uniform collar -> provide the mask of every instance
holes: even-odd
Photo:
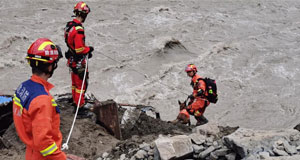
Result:
[[[40,77],[36,75],[32,75],[31,80],[37,83],[41,84],[49,91],[55,86],[53,85]]]
[[[200,78],[202,77],[197,74],[195,74],[192,79],[193,83],[194,82],[196,81]]]
[[[76,19],[73,19],[74,22],[78,24],[81,24],[81,22],[75,18]]]

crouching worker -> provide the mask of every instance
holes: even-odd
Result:
[[[202,125],[208,122],[208,120],[204,117],[203,113],[204,114],[206,107],[211,103],[207,100],[206,95],[207,97],[206,86],[205,81],[201,80],[203,78],[197,74],[197,69],[195,65],[193,64],[189,64],[186,68],[185,70],[188,76],[191,77],[191,85],[193,88],[193,93],[188,97],[190,100],[188,107],[187,105],[187,110],[191,115],[195,115],[194,116],[197,121],[196,125]]]
[[[49,92],[54,86],[47,81],[53,74],[59,60],[62,56],[60,48],[47,38],[40,38],[33,43],[28,49],[26,58],[32,69],[32,75],[30,79],[22,83],[17,89],[14,95],[13,102],[13,117],[16,130],[20,138],[26,145],[26,160],[66,160],[67,158],[66,154],[61,151],[62,135],[60,131],[60,111],[55,101]]]

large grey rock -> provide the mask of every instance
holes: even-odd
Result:
[[[109,155],[109,153],[105,152],[102,154],[102,158],[104,158],[104,159],[108,157]]]
[[[203,158],[207,157],[210,153],[214,151],[216,149],[212,146],[211,146],[199,154],[199,158],[203,159]]]
[[[230,153],[224,156],[227,158],[225,159],[230,160],[235,160],[236,158],[236,153]]]
[[[144,150],[139,150],[135,155],[136,158],[139,159],[145,159],[143,158],[148,157],[147,152]]]
[[[230,150],[226,148],[222,148],[217,150],[216,150],[212,153],[214,153],[214,155],[218,156],[218,157],[227,155],[230,151]]]
[[[218,160],[219,157],[215,154],[212,152],[211,151],[209,158],[209,160]]]
[[[204,146],[200,145],[197,145],[193,144],[192,147],[193,147],[194,153],[199,153],[205,149]]]
[[[289,140],[290,137],[297,137],[300,133],[296,130],[292,129],[278,130],[268,131],[258,130],[254,130],[242,128],[239,128],[238,130],[230,135],[223,137],[224,142],[227,147],[233,150],[238,154],[239,154],[241,158],[248,157],[252,154],[258,154],[259,152],[273,148],[272,145],[277,141],[280,139],[285,139]],[[275,150],[274,152],[276,151],[281,152],[281,151]]]
[[[126,154],[121,154],[120,156],[120,160],[126,160]]]
[[[188,136],[191,138],[192,142],[198,145],[200,145],[204,143],[205,143],[206,139],[205,141],[206,137],[206,136],[196,133],[193,133]]]
[[[283,150],[277,149],[279,148],[274,148],[273,151],[276,155],[283,156],[288,156],[288,153]]]
[[[147,143],[143,142],[143,143],[139,145],[139,148],[144,150],[148,152],[151,148],[149,143],[148,145]]]
[[[261,152],[259,153],[260,159],[268,159],[270,156],[269,152]]]
[[[290,153],[288,154],[292,155],[297,153],[297,150],[295,146],[291,146],[288,141],[284,140],[286,141],[283,141],[283,145],[287,153]]]
[[[180,136],[168,137],[160,137],[156,140],[155,141],[156,146],[159,152],[160,158],[163,160],[165,160],[173,158],[178,158],[192,153],[193,151],[192,145],[191,138],[185,135],[178,135]]]
[[[200,126],[198,126],[193,129],[193,133],[202,134],[202,135],[211,136],[217,137],[219,132],[220,132],[220,130],[217,124],[213,123],[208,123]]]
[[[300,160],[300,155],[294,155],[292,156],[286,156],[274,157],[270,157],[264,160]]]

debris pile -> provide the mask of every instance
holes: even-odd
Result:
[[[300,156],[300,132],[293,129],[268,131],[256,130],[234,127],[223,127],[212,124],[207,124],[205,125],[196,127],[191,134],[181,135],[159,135],[159,137],[148,142],[143,141],[142,137],[135,136],[119,143],[111,152],[107,152],[97,159],[98,160],[112,159],[129,160],[133,160],[148,159],[146,160],[159,159],[163,160],[172,159],[189,159],[212,160],[234,160],[238,159],[253,160],[261,159],[276,160],[299,160]],[[149,137],[150,139],[155,137]]]
[[[236,127],[219,127],[215,125],[206,125],[204,126],[197,127],[191,132],[186,132],[167,134],[159,134],[158,136],[154,134],[146,135],[143,136],[135,135],[130,138],[118,143],[117,145],[111,152],[107,152],[97,159],[98,160],[110,159],[131,160],[145,159],[149,160],[156,159],[206,159],[215,158],[219,159],[234,158],[238,155],[231,149],[227,148],[222,141],[222,137],[232,133],[238,128]],[[167,124],[174,125],[169,123]]]
[[[69,150],[64,152],[74,154],[85,158],[89,160],[110,160],[115,159],[126,160],[179,159],[221,160],[234,160],[239,159],[252,160],[257,159],[280,160],[300,160],[300,138],[299,125],[292,129],[266,131],[260,130],[254,130],[236,127],[220,126],[211,122],[201,126],[188,126],[180,124],[173,124],[161,120],[151,113],[147,107],[119,107],[118,110],[119,121],[122,135],[122,139],[120,140],[109,134],[106,129],[95,123],[97,118],[87,119],[77,119],[75,127],[69,145]],[[0,137],[0,154],[3,159],[13,160],[24,159],[25,150],[25,146],[19,139],[12,124],[2,137]],[[56,98],[61,110],[61,130],[64,136],[63,143],[69,132],[73,117],[73,108],[69,100],[71,95],[64,95]]]

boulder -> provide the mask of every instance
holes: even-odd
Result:
[[[193,149],[192,145],[191,138],[185,135],[178,135],[180,136],[168,137],[160,137],[156,140],[155,141],[156,146],[160,156],[161,160],[167,160],[173,158],[178,158],[186,156],[192,153],[193,153]]]
[[[205,143],[206,139],[207,138],[203,135],[197,133],[193,133],[188,136],[191,138],[192,142],[198,145],[200,145],[204,143]]]
[[[284,150],[279,150],[278,148],[274,148],[274,143],[281,139],[286,139],[284,140],[290,141],[291,136],[292,137],[297,137],[300,133],[296,130],[293,129],[277,130],[266,131],[262,130],[250,130],[252,129],[239,128],[238,130],[230,135],[223,137],[224,142],[227,147],[233,150],[242,158],[248,157],[250,155],[256,155],[260,152],[271,150],[280,155],[284,154],[285,156],[287,153],[280,152]],[[285,146],[283,142],[282,143],[282,147],[285,147],[287,147],[283,149],[290,150],[288,151],[294,154],[295,154],[296,149],[285,142]]]
[[[292,156],[285,156],[273,157],[269,157],[264,160],[300,160],[300,155],[294,155]]]
[[[202,125],[198,126],[193,129],[193,133],[202,134],[202,135],[211,136],[218,137],[218,133],[220,132],[218,125],[214,123],[209,123]]]
[[[216,149],[212,146],[209,147],[205,150],[199,154],[199,158],[202,159],[203,159],[209,155],[209,154],[215,150]]]

